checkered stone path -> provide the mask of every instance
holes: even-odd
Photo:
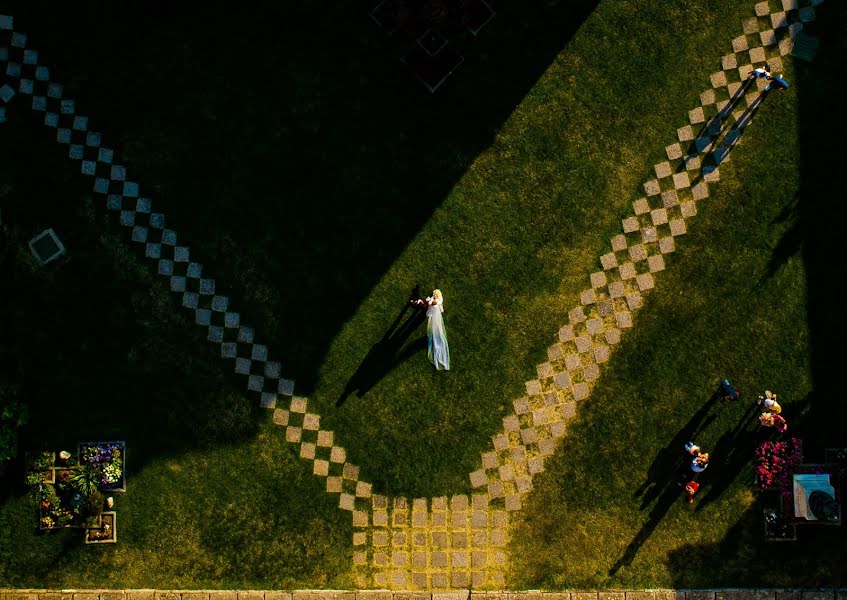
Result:
[[[526,394],[513,402],[514,413],[503,419],[503,430],[492,438],[492,449],[482,453],[480,467],[469,475],[474,494],[426,499],[389,498],[375,494],[330,431],[320,428],[320,415],[308,410],[308,399],[294,395],[294,381],[282,377],[282,364],[269,358],[269,349],[257,341],[254,330],[245,324],[201,264],[191,260],[190,247],[179,243],[177,233],[166,227],[164,213],[158,213],[97,133],[39,61],[37,52],[27,47],[27,35],[14,31],[12,17],[0,15],[0,78],[0,124],[5,118],[4,104],[26,104],[44,116],[44,125],[55,130],[57,142],[67,147],[69,159],[78,162],[81,173],[93,179],[93,187],[151,261],[211,341],[245,378],[248,390],[255,392],[288,442],[296,445],[315,475],[324,479],[327,493],[338,495],[339,508],[350,512],[353,522],[353,567],[357,586],[402,589],[503,588],[505,584],[508,514],[520,508],[536,474],[543,472],[545,459],[554,452],[580,402],[588,397],[605,364],[648,294],[702,201],[709,197],[709,184],[719,180],[718,165],[725,160],[751,121],[759,90],[745,80],[750,71],[767,60],[773,70],[781,70],[780,57],[790,53],[792,40],[813,16],[818,0],[773,0],[755,4],[755,15],[742,23],[743,35],[732,40],[733,53],[720,59],[721,70],[711,75],[711,87],[700,95],[700,104],[689,112],[689,124],[677,130],[678,141],[666,148],[667,161],[655,165],[655,177],[644,183],[644,196],[633,202],[634,214],[622,221],[622,233],[612,237],[610,251],[599,258],[600,265],[548,351],[548,360],[537,366],[537,377],[526,383]]]

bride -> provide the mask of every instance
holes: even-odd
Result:
[[[426,299],[428,306],[426,314],[428,321],[427,329],[428,341],[428,356],[430,360],[435,366],[437,370],[449,370],[449,349],[442,315],[444,311],[443,304],[443,295],[439,289],[435,289],[430,297]]]

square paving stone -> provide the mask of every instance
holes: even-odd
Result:
[[[569,322],[573,325],[574,324],[580,323],[586,320],[586,316],[585,315],[582,306],[576,307],[570,310],[568,313]]]
[[[714,89],[710,89],[705,91],[700,94],[700,101],[703,106],[707,106],[715,103],[716,99],[715,93]]]
[[[625,288],[623,283],[619,281],[609,284],[609,293],[611,298],[618,298],[624,296],[625,292]]]
[[[533,380],[526,382],[525,386],[527,394],[531,396],[534,395],[538,395],[542,393],[542,388],[541,383],[537,380]]]
[[[733,52],[733,54],[724,55],[721,60],[721,65],[724,70],[731,70],[736,68],[738,63],[736,56]]]
[[[705,166],[702,171],[703,173],[703,179],[708,183],[713,183],[719,181],[720,177],[719,170],[716,166]]]
[[[719,88],[727,85],[727,80],[725,71],[720,71],[713,73],[710,77],[711,84],[713,88]],[[693,136],[688,139],[693,139]]]
[[[535,442],[537,438],[537,432],[535,428],[527,428],[521,430],[520,435],[523,444],[529,444]]]
[[[664,224],[668,222],[668,216],[666,208],[659,208],[651,211],[651,219],[654,225],[660,225]]]
[[[34,82],[30,79],[25,78],[20,80],[19,85],[19,93],[24,94],[31,95],[34,90]]]
[[[607,343],[611,345],[614,345],[620,342],[620,330],[616,329],[617,328],[613,328],[606,331],[604,335]]]
[[[633,262],[639,262],[645,260],[647,256],[647,252],[644,246],[640,244],[630,247],[629,251],[630,257]]]
[[[691,171],[699,169],[701,165],[702,159],[698,156],[690,156],[685,159],[684,163],[685,163],[686,170]]]
[[[654,166],[654,170],[656,174],[656,177],[660,179],[665,177],[669,177],[672,173],[671,166],[669,162],[665,161]]]
[[[675,143],[666,147],[666,155],[669,160],[675,160],[682,156],[682,148],[679,143]]]
[[[596,293],[594,289],[586,289],[580,294],[580,298],[581,304],[586,305],[590,305],[595,303],[597,298]]]
[[[683,172],[679,173],[674,173],[673,178],[674,185],[677,190],[691,186],[690,185],[690,180],[689,176],[687,172]]]
[[[591,318],[586,321],[586,326],[587,330],[590,335],[595,335],[601,332],[603,328],[603,324],[601,319],[597,318]]]
[[[760,46],[750,49],[749,54],[751,63],[756,64],[765,62],[766,56],[765,49]]]
[[[764,47],[768,47],[776,45],[777,39],[775,33],[773,29],[769,29],[759,33],[761,42]]]
[[[636,291],[626,296],[626,304],[630,311],[635,311],[643,305],[643,298],[640,293],[640,292]]]
[[[658,181],[654,179],[647,181],[644,185],[644,189],[647,196],[654,196],[659,194],[661,189]]]
[[[598,311],[601,317],[610,317],[613,313],[613,304],[612,300],[606,300],[598,303]]]
[[[633,322],[632,320],[632,316],[630,312],[620,312],[615,315],[617,327],[621,329],[632,327]]]
[[[520,428],[520,421],[517,415],[510,415],[502,419],[505,432],[518,432]],[[495,460],[495,466],[496,464],[496,458]],[[487,468],[493,468],[492,466]]]
[[[505,493],[505,489],[503,483],[500,481],[489,482],[488,488],[488,492],[489,496],[493,499],[504,497]]]
[[[559,343],[551,345],[548,349],[547,353],[549,360],[554,361],[560,359],[563,355],[563,347]],[[567,326],[570,330],[570,336],[568,339],[573,339],[573,330],[571,326]],[[560,329],[560,339],[562,338],[563,332],[564,327]],[[564,335],[567,335],[567,332],[564,332]],[[567,341],[566,339],[561,341]]]
[[[498,471],[499,477],[502,481],[509,481],[514,479],[514,472],[513,468],[511,464],[507,464],[499,467]]]
[[[745,35],[735,37],[732,41],[733,50],[736,52],[740,52],[744,51],[748,49],[748,45],[747,40]]]
[[[753,64],[746,64],[739,67],[738,70],[739,78],[742,80],[746,80],[754,69]]]
[[[658,233],[655,227],[646,227],[641,230],[642,240],[643,243],[652,243],[657,241],[658,237]]]
[[[649,212],[650,208],[649,201],[645,198],[640,198],[633,203],[633,208],[636,215],[640,215]]]
[[[248,389],[252,391],[260,392],[264,386],[264,378],[259,375],[248,375]],[[198,310],[198,321],[199,317],[200,310]]]
[[[619,269],[619,273],[621,277],[621,279],[625,281],[634,278],[636,275],[636,269],[634,263],[628,262],[621,265]]]
[[[648,258],[648,266],[651,273],[662,271],[665,269],[665,264],[662,255],[653,255]]]
[[[705,121],[705,115],[702,107],[698,107],[689,111],[689,120],[691,124],[697,124],[701,123]]]
[[[605,270],[609,270],[615,268],[617,265],[617,261],[616,257],[614,253],[607,253],[600,257],[601,264]]]
[[[591,348],[592,343],[590,336],[580,336],[576,338],[575,342],[578,353],[583,353],[588,352]],[[626,264],[631,264],[630,262]]]
[[[592,381],[596,380],[599,376],[599,367],[595,364],[589,364],[584,368],[583,373],[584,379],[587,381]]]
[[[680,211],[683,218],[689,218],[695,216],[697,213],[696,205],[694,201],[685,201],[680,206]]]
[[[611,238],[611,246],[614,251],[621,251],[627,248],[627,244],[626,237],[620,234]]]
[[[559,338],[561,342],[566,342],[574,338],[574,334],[573,327],[569,325],[565,325],[558,330]],[[604,278],[606,273],[603,273]],[[549,357],[549,350],[548,355]]]
[[[661,196],[663,208],[664,206],[666,208],[674,206],[678,203],[678,195],[675,189],[663,191]]]
[[[756,16],[764,16],[768,15],[770,11],[769,2],[765,0],[755,4],[754,8]]]
[[[338,493],[342,491],[343,487],[342,479],[339,477],[331,476],[327,478],[327,484],[326,488],[328,493]],[[377,535],[375,532],[374,537],[374,545],[378,545],[377,542]]]
[[[330,460],[332,463],[341,464],[345,463],[346,459],[346,451],[344,448],[337,446],[333,446],[330,451]]]
[[[777,29],[789,26],[788,25],[788,19],[786,14],[783,10],[779,12],[773,13],[770,16],[773,29]]]
[[[637,282],[638,286],[641,291],[644,291],[655,288],[655,284],[653,276],[649,273],[643,273],[637,276]]]
[[[592,288],[599,288],[605,286],[607,282],[607,277],[604,271],[599,271],[591,274],[590,277]],[[561,338],[561,329],[560,331],[560,340]],[[561,341],[567,341],[566,339]]]
[[[754,34],[758,32],[759,28],[758,19],[755,17],[750,17],[742,21],[743,32],[746,34]]]
[[[527,397],[523,397],[514,401],[513,404],[515,411],[517,415],[526,414],[530,413],[531,411],[529,404],[529,401]]]
[[[782,0],[782,8],[786,11],[799,8],[798,7],[798,0]]]
[[[580,401],[588,397],[589,391],[587,384],[583,383],[579,383],[574,386],[573,391],[574,396],[575,400]]]
[[[626,233],[630,233],[639,230],[639,223],[637,218],[633,216],[627,218],[622,221],[623,231]]]
[[[608,346],[602,345],[594,348],[594,358],[597,363],[605,363],[609,358],[610,354],[610,350]]]
[[[506,496],[505,501],[505,507],[507,511],[515,511],[521,509],[521,502],[520,495],[516,494]],[[544,442],[548,442],[553,440],[544,440]]]
[[[672,237],[664,237],[659,240],[659,246],[661,254],[666,254],[675,251],[675,243]]]
[[[565,372],[557,374],[554,378],[554,383],[558,389],[565,389],[569,387],[571,382],[568,373]]]
[[[682,235],[686,233],[687,229],[686,228],[685,221],[682,219],[675,219],[670,222],[670,231],[672,236]]]
[[[573,371],[581,366],[581,360],[578,354],[569,354],[565,359],[565,366],[568,371]]]

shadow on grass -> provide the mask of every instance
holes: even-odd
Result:
[[[336,402],[336,406],[342,406],[352,393],[361,398],[388,373],[394,368],[418,352],[426,348],[426,338],[418,338],[400,352],[405,343],[426,319],[426,310],[413,306],[407,301],[381,339],[373,346],[346,385],[340,397]],[[417,286],[410,294],[409,301],[420,298],[420,290]]]
[[[817,57],[811,64],[795,60],[795,75],[798,85],[792,88],[799,97],[800,186],[798,195],[783,209],[776,221],[789,225],[780,239],[775,241],[772,257],[757,286],[761,289],[793,256],[801,255],[806,275],[813,392],[785,415],[790,427],[787,435],[802,438],[806,462],[822,462],[824,448],[843,446],[847,406],[843,400],[843,341],[847,335],[844,300],[847,295],[847,275],[840,262],[847,219],[847,206],[838,199],[843,198],[843,181],[838,175],[843,169],[843,143],[847,136],[843,113],[843,93],[831,73],[847,60],[847,7],[835,3],[820,5],[817,22],[809,29],[822,40]],[[842,562],[847,552],[847,531],[842,527],[800,527],[797,542],[781,542],[791,545],[790,552],[781,552],[782,545],[764,542],[761,497],[718,544],[690,545],[672,553],[669,559],[674,588],[731,585],[742,579],[749,585],[800,587],[843,586],[847,581]],[[713,478],[712,487],[698,507],[708,514],[707,502],[729,483]],[[736,456],[738,462],[750,460],[755,438],[739,445]],[[736,441],[726,440],[725,445],[735,447]],[[725,473],[732,478],[731,467]],[[699,568],[690,568],[695,561]]]
[[[12,15],[43,63],[109,144],[193,253],[218,280],[218,293],[227,294],[283,365],[283,375],[297,378],[297,393],[309,393],[330,341],[513,111],[599,1],[503,3],[494,7],[499,15],[467,47],[465,64],[436,95],[428,94],[398,60],[400,51],[369,19],[370,3],[292,1],[270,8],[188,10],[173,4],[95,2],[77,5],[0,0],[0,12]],[[234,444],[253,436],[261,412],[200,329],[187,320],[135,248],[127,247],[99,204],[77,234],[79,198],[90,188],[36,113],[18,101],[1,133],[11,141],[3,151],[19,202],[3,216],[19,225],[22,240],[34,229],[56,225],[73,251],[71,263],[30,276],[12,272],[3,284],[14,288],[15,332],[1,341],[17,353],[20,379],[33,416],[20,447],[74,448],[81,439],[125,438],[131,450],[128,470],[140,469],[148,458],[211,445]],[[101,229],[114,238],[102,257],[81,265],[104,251]]]
[[[335,1],[320,3],[289,1],[273,8],[213,9],[189,13],[177,5],[134,2],[118,5],[102,2],[71,6],[30,3],[16,8],[16,26],[27,32],[46,63],[57,63],[54,72],[110,141],[122,140],[123,159],[192,250],[192,257],[208,265],[222,288],[283,364],[283,375],[297,379],[298,393],[309,394],[329,343],[477,156],[490,145],[500,127],[599,1],[496,3],[497,17],[464,46],[466,62],[435,95],[428,94],[398,60],[403,51],[367,15],[372,3]]]

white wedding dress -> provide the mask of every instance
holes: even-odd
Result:
[[[428,340],[428,354],[429,360],[433,363],[437,370],[449,370],[450,367],[449,350],[443,318],[443,298],[439,298],[436,304],[429,306],[426,313],[428,320],[427,330]]]

